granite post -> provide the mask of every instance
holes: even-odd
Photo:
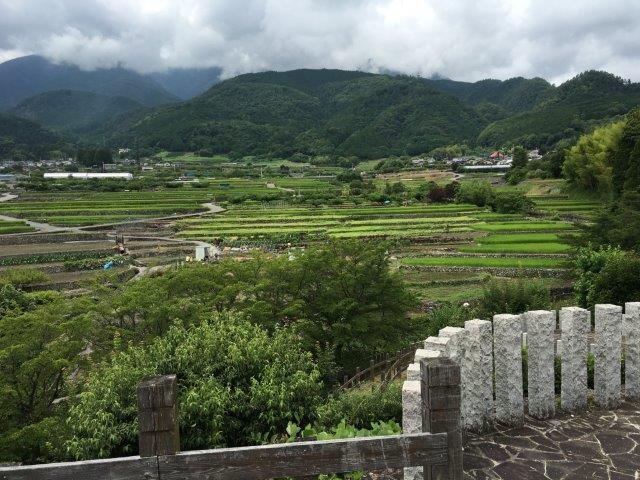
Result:
[[[620,403],[621,393],[621,355],[622,333],[622,307],[608,304],[597,304],[595,308],[595,332],[596,342],[594,376],[595,403],[602,408],[615,408]]]
[[[627,302],[625,305],[625,314],[623,318],[623,334],[625,337],[625,387],[626,399],[635,401],[640,400],[640,302]]]
[[[533,418],[544,419],[554,416],[555,411],[554,368],[554,347],[553,342],[556,323],[556,311],[530,311],[523,314],[526,319],[528,331],[528,411]]]
[[[461,367],[462,383],[461,381],[462,392],[461,417],[463,429],[476,432],[484,430],[492,423],[494,410],[493,399],[493,352],[492,325],[490,321],[475,319],[464,322],[466,332],[464,354]]]
[[[413,380],[403,382],[402,395],[402,421],[403,433],[422,433],[422,409],[421,386],[421,380]],[[409,467],[404,469],[404,480],[423,480],[423,467]]]
[[[495,408],[496,420],[504,424],[516,426],[522,425],[524,421],[524,410],[522,364],[521,337],[522,330],[520,315],[501,314],[493,316],[494,340],[495,384]]]
[[[565,353],[562,357],[561,380],[561,405],[564,410],[572,412],[586,407],[587,399],[587,368],[586,364],[587,352],[587,334],[590,329],[590,311],[576,307],[563,307],[559,313],[561,333],[563,340]]]

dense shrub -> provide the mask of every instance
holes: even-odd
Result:
[[[471,181],[469,182],[462,182],[459,186],[456,193],[456,201],[459,203],[467,203],[482,207],[489,205],[493,196],[494,190],[490,183],[483,181]]]
[[[520,213],[529,213],[533,211],[535,204],[520,191],[496,191],[491,198],[487,202],[494,212],[503,214]]]
[[[496,280],[492,280],[484,289],[478,305],[478,312],[481,316],[489,318],[496,314],[506,313],[517,314],[528,310],[545,309],[550,308],[551,304],[550,294],[549,290],[544,284],[527,279],[528,280],[506,280],[502,281]]]
[[[402,415],[401,382],[393,382],[384,390],[357,389],[343,391],[335,395],[317,409],[317,424],[325,428],[330,428],[343,420],[357,428],[368,428],[373,422],[390,420],[400,423],[402,422]]]
[[[138,380],[149,375],[176,373],[178,380],[180,404],[181,446],[185,449],[206,448],[264,443],[277,435],[283,435],[289,421],[304,422],[310,420],[318,403],[321,390],[320,374],[309,353],[303,352],[298,339],[291,332],[277,331],[271,335],[237,315],[221,314],[198,326],[186,329],[177,326],[148,346],[132,347],[114,356],[91,375],[76,404],[70,408],[68,423],[74,436],[67,445],[73,457],[79,459],[131,454],[137,452],[137,433],[135,391]]]
[[[595,248],[589,244],[588,246],[577,249],[571,260],[573,267],[573,271],[576,278],[573,287],[578,304],[583,307],[589,307],[595,304],[597,299],[602,297],[597,289],[598,277],[607,264],[611,264],[620,265],[617,259],[623,259],[627,256],[621,249],[609,246]]]

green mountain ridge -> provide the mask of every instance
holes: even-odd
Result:
[[[137,138],[142,145],[173,150],[189,150],[208,149],[216,153],[289,155],[298,152],[314,155],[330,154],[353,155],[371,158],[402,153],[408,150],[418,152],[476,137],[483,127],[483,120],[473,109],[447,94],[436,89],[423,79],[334,70],[297,70],[289,72],[268,72],[242,75],[220,83],[198,97],[182,104],[160,107],[141,117],[111,137],[113,142],[123,144]]]
[[[141,104],[129,98],[123,97],[112,97],[91,92],[68,90],[57,90],[39,94],[24,100],[8,112],[12,114],[36,122],[43,126],[54,130],[69,131],[79,133],[92,129],[126,112],[142,108]]]
[[[43,155],[50,150],[58,148],[63,142],[62,137],[44,128],[38,124],[29,120],[6,114],[0,113],[0,159],[7,157],[16,157],[27,156],[30,154]]]
[[[551,96],[537,105],[530,111],[517,114],[490,124],[478,136],[477,143],[483,145],[500,145],[508,142],[519,143],[528,146],[551,145],[563,138],[575,136],[611,119],[624,114],[636,106],[640,105],[640,84],[627,82],[607,72],[587,71],[564,83],[555,89]]]

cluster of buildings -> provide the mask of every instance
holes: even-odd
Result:
[[[464,156],[454,158],[445,162],[447,165],[464,167],[465,171],[506,171],[510,169],[513,161],[512,155],[499,151],[494,151],[486,157],[472,156]],[[528,151],[528,160],[536,160],[542,158],[538,149]]]

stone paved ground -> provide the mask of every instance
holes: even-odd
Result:
[[[527,417],[523,428],[497,427],[493,432],[482,435],[469,435],[465,440],[464,465],[465,479],[544,480],[620,479],[629,480],[640,479],[640,405],[626,403],[614,411],[589,410],[574,416],[562,414],[543,422]]]

